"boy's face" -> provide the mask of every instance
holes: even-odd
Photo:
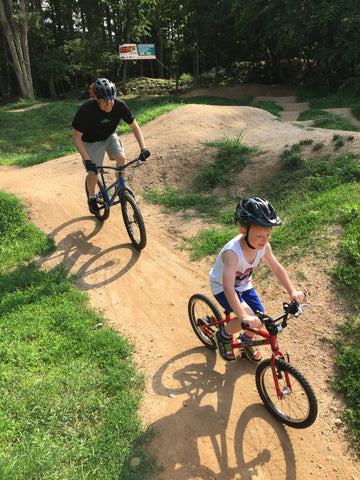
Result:
[[[249,230],[248,238],[249,242],[256,250],[261,250],[269,242],[271,237],[272,227],[262,227],[256,224],[252,224]],[[247,227],[240,227],[240,232],[245,236],[247,231]]]

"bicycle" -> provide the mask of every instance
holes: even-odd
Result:
[[[262,339],[243,342],[233,337],[232,344],[233,349],[241,349],[242,356],[246,356],[242,348],[253,346],[270,345],[272,352],[271,358],[263,360],[256,369],[256,387],[262,401],[268,410],[278,421],[294,428],[306,428],[312,425],[316,419],[318,410],[316,397],[311,386],[301,373],[290,363],[289,353],[284,354],[279,350],[278,335],[287,325],[288,320],[302,314],[302,308],[306,305],[299,305],[293,301],[289,303],[283,302],[284,313],[273,319],[263,313],[259,312],[258,317],[265,326],[267,331],[248,327],[246,323],[242,321],[242,328],[249,330],[262,337]],[[188,301],[188,312],[191,325],[196,335],[208,349],[215,350],[216,346],[212,337],[217,331],[231,320],[231,314],[226,309],[224,318],[220,313],[215,303],[203,294],[194,294]]]
[[[139,157],[121,166],[114,167],[112,166],[97,166],[97,171],[100,176],[97,180],[97,187],[95,193],[99,210],[95,215],[98,220],[104,221],[110,216],[110,207],[121,203],[122,216],[126,229],[131,241],[136,248],[140,250],[146,246],[146,233],[144,221],[139,207],[136,202],[133,192],[127,187],[122,173],[125,168],[136,163],[135,167],[141,166],[141,161]],[[118,178],[107,185],[105,179],[105,175],[109,174],[111,170],[114,171]],[[87,198],[89,197],[87,183],[85,180],[85,187]]]

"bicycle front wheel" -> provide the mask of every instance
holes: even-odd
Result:
[[[109,217],[110,211],[105,194],[101,193],[104,189],[105,188],[101,180],[99,179],[98,178],[97,183],[95,190],[95,194],[97,195],[97,202],[99,209],[98,213],[94,214],[96,218],[100,220],[100,221],[104,221]],[[85,187],[87,199],[88,199],[89,195],[87,183],[86,179],[85,182]]]
[[[282,392],[282,399],[278,398],[274,383],[273,372],[270,359],[265,359],[258,367],[256,371],[256,384],[258,392],[263,402],[271,414],[280,422],[294,428],[306,428],[313,424],[317,416],[317,401],[314,393],[310,385],[300,372],[290,364],[280,359],[276,359],[276,374],[278,379],[280,391]],[[288,376],[289,382],[289,386],[285,377]]]
[[[220,328],[216,323],[222,320],[221,315],[217,307],[212,300],[211,300],[206,296],[202,294],[195,294],[189,299],[188,306],[188,313],[191,325],[196,335],[204,345],[210,349],[215,350],[216,346],[212,338],[214,333]]]
[[[146,232],[144,223],[142,215],[140,210],[136,202],[134,197],[126,190],[121,194],[121,204],[122,214],[125,226],[131,241],[136,248],[140,250],[146,246]]]

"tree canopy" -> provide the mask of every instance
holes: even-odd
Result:
[[[256,81],[273,82],[287,81],[290,77],[305,71],[319,82],[335,88],[345,80],[358,76],[360,60],[360,15],[357,1],[352,0],[225,0],[62,0],[0,0],[1,39],[4,51],[0,61],[0,97],[20,95],[25,98],[46,97],[81,89],[99,75],[107,76],[116,82],[125,82],[126,76],[147,76],[165,78],[177,78],[184,73],[190,73],[197,81],[202,74],[213,68],[225,71],[227,76]],[[119,58],[119,45],[125,43],[156,43],[157,60],[125,61]]]

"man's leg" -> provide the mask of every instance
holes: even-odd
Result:
[[[95,190],[97,182],[98,175],[96,174],[88,174],[86,178],[86,183],[88,192],[90,197],[94,197],[95,195]]]

